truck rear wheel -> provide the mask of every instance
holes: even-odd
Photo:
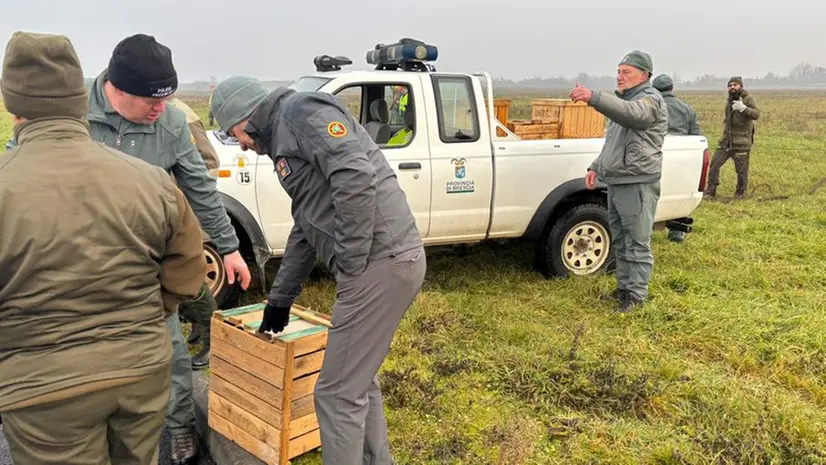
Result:
[[[607,209],[604,205],[593,203],[587,203],[573,207],[556,220],[550,228],[548,228],[539,252],[540,269],[548,277],[559,277],[596,275],[605,271],[614,263]]]

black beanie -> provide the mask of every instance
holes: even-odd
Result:
[[[156,98],[163,98],[173,94],[177,90],[178,82],[177,75],[172,61],[171,52],[169,48],[157,42],[153,36],[142,34],[137,34],[126,38],[117,45],[114,50],[108,66],[108,80],[118,89],[129,94],[143,97]]]

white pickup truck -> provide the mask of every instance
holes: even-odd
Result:
[[[585,189],[586,169],[599,153],[605,139],[520,140],[494,117],[492,82],[489,74],[438,73],[430,67],[408,67],[396,70],[343,71],[334,64],[331,70],[300,78],[291,87],[299,91],[319,91],[338,95],[370,133],[396,171],[416,219],[417,225],[426,245],[465,244],[488,240],[518,238],[536,242],[536,267],[546,276],[588,275],[602,272],[613,263],[604,184],[591,191]],[[242,251],[253,267],[262,271],[268,259],[282,256],[292,224],[290,200],[280,185],[271,158],[241,151],[236,141],[217,130],[208,134],[222,161],[217,185],[242,244]],[[655,221],[659,224],[688,218],[701,202],[710,158],[705,136],[668,136],[664,140],[661,191]],[[237,286],[228,286],[215,251],[208,248],[208,260],[212,268],[209,282],[220,306],[232,304],[240,291]]]

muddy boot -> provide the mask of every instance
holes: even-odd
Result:
[[[202,334],[200,329],[197,324],[192,324],[190,334],[187,340],[188,344],[192,345],[197,344],[200,339]]]
[[[614,289],[614,290],[608,293],[602,293],[599,298],[603,301],[621,301],[625,297],[626,291],[618,289]]]
[[[171,443],[171,455],[170,457],[172,465],[195,465],[198,461],[198,439],[192,428],[188,431],[170,435]]]
[[[210,349],[209,345],[205,343],[204,347],[195,355],[194,355],[191,360],[192,370],[199,370],[207,368],[209,366],[210,354]]]
[[[644,304],[644,300],[639,298],[631,293],[626,293],[623,298],[619,301],[618,306],[616,311],[619,313],[628,313],[639,307],[640,307]]]
[[[679,243],[681,243],[685,241],[685,232],[671,229],[669,229],[667,237],[669,241]]]

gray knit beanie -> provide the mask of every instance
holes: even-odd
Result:
[[[637,50],[633,50],[624,56],[619,64],[624,64],[629,65],[653,75],[653,62],[649,54]]]
[[[233,76],[224,80],[217,85],[212,95],[211,109],[216,121],[220,127],[225,132],[247,118],[254,112],[258,105],[269,93],[260,81],[254,78],[243,76]]]
[[[661,74],[654,79],[652,83],[653,87],[662,92],[669,91],[673,90],[674,84],[672,79],[669,75]]]

